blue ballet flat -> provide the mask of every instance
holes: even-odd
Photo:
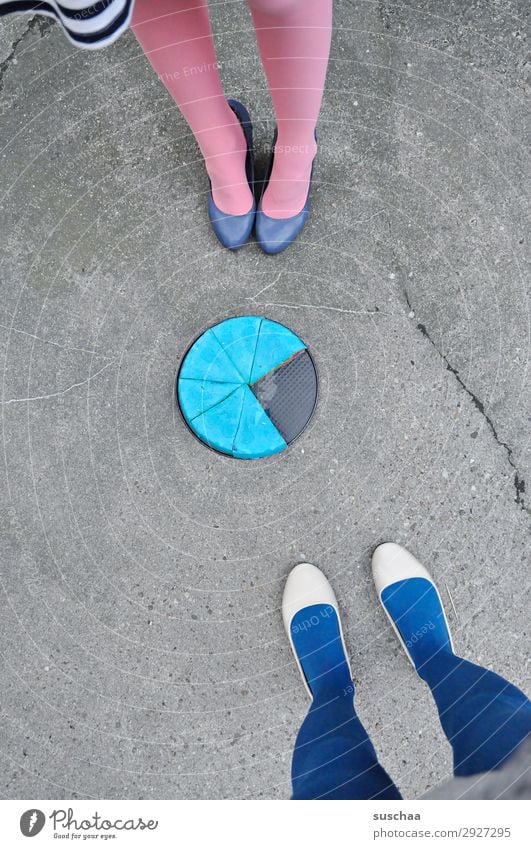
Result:
[[[254,227],[256,212],[256,204],[254,200],[251,210],[247,213],[242,215],[233,215],[224,212],[217,207],[213,199],[211,187],[208,202],[208,212],[214,233],[223,246],[234,251],[242,246],[248,239]],[[248,182],[254,199],[254,166],[253,143],[253,132],[250,117],[245,107],[239,101],[228,99],[229,105],[240,121],[245,137],[247,145],[246,166],[246,173]]]
[[[272,150],[267,172],[262,188],[260,200],[256,214],[256,238],[263,251],[269,254],[276,254],[286,249],[297,237],[305,225],[309,216],[310,208],[310,194],[313,176],[313,164],[310,179],[308,193],[304,207],[297,215],[287,218],[279,219],[268,216],[262,210],[262,198],[267,188],[273,167],[275,146],[277,139],[277,131],[275,131],[272,144]]]

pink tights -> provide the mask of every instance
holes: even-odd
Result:
[[[214,201],[221,210],[230,214],[244,214],[251,208],[252,198],[245,175],[245,140],[238,120],[228,105],[219,74],[206,0],[136,0],[132,26],[138,40],[157,74],[179,107],[199,144],[212,185]],[[278,131],[273,170],[268,188],[262,200],[265,214],[278,218],[290,217],[301,210],[306,200],[312,164],[316,151],[314,133],[321,104],[330,47],[332,16],[332,0],[249,0],[260,53],[272,95]]]

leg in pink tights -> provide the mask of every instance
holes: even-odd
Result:
[[[234,215],[249,213],[253,202],[245,171],[246,143],[239,121],[228,105],[220,79],[206,0],[136,0],[132,25],[136,37],[154,69],[179,107],[190,127],[200,147],[212,185],[214,203],[224,212]]]
[[[266,215],[275,218],[288,218],[300,212],[306,201],[312,163],[316,150],[314,133],[320,109],[330,49],[332,22],[332,0],[248,0],[253,17],[260,52],[271,92],[276,115],[278,133],[272,175],[262,201],[262,208]]]

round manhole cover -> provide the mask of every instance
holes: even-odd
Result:
[[[223,454],[242,459],[257,459],[281,452],[303,431],[312,415],[317,400],[317,376],[312,358],[304,342],[286,326],[259,316],[240,316],[223,321],[208,329],[189,348],[182,362],[177,379],[177,397],[181,412],[190,429],[203,443]]]

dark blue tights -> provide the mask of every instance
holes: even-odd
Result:
[[[309,711],[298,734],[292,762],[293,799],[401,799],[400,793],[378,761],[374,748],[354,708],[354,689],[339,641],[333,635],[334,616],[327,612],[325,622],[317,609],[307,621],[319,621],[318,627],[325,637],[320,649],[313,652],[316,670],[322,663],[322,651],[336,652],[337,663],[327,666],[327,674],[312,678],[311,659],[299,639],[299,656],[305,657],[304,665],[314,697]],[[455,776],[467,776],[498,768],[506,761],[531,731],[531,703],[521,691],[498,675],[459,657],[447,646],[430,655],[420,668],[420,674],[430,688],[438,709],[442,727],[453,749]],[[315,640],[315,628],[308,630],[307,638]]]

